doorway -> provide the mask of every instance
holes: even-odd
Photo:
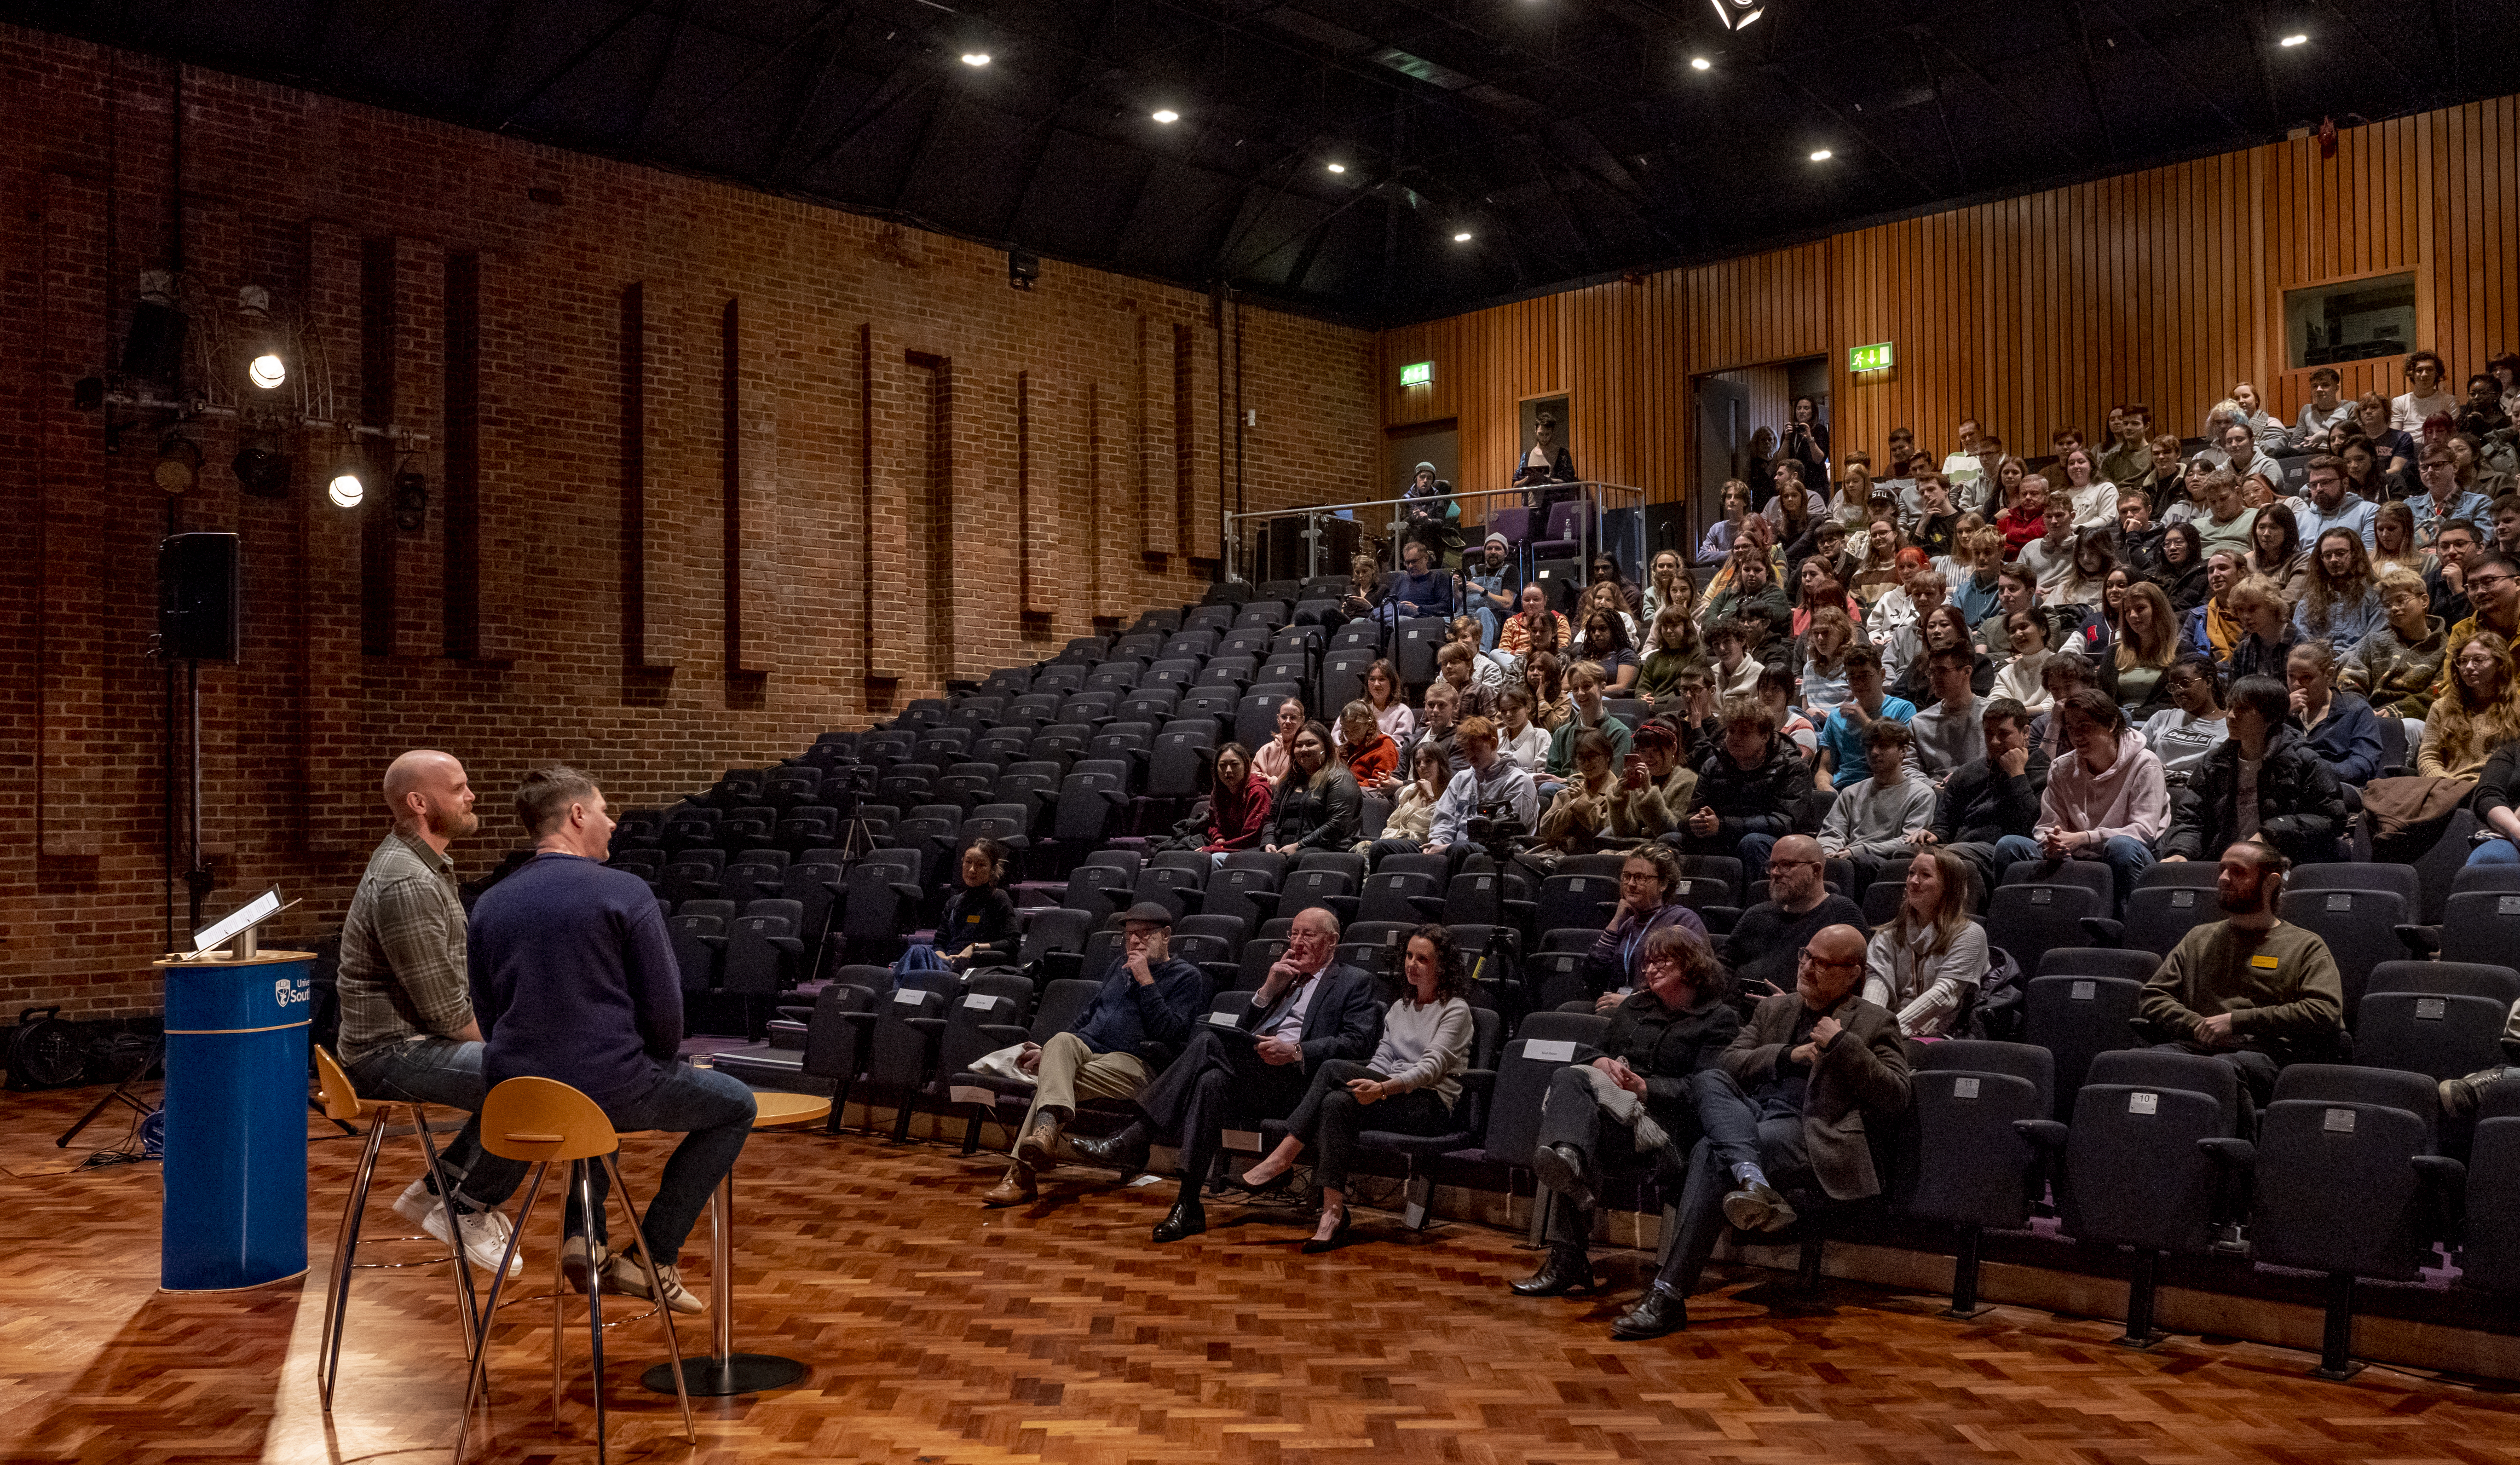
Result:
[[[1773,443],[1791,420],[1794,401],[1803,395],[1815,399],[1819,422],[1829,423],[1829,367],[1826,356],[1809,356],[1701,376],[1693,382],[1694,466],[1696,480],[1689,495],[1690,520],[1700,531],[1723,515],[1722,489],[1727,479],[1752,480],[1758,435],[1764,428]],[[1754,498],[1763,504],[1772,491],[1767,483],[1752,482]],[[1830,485],[1824,481],[1806,485],[1825,496]]]

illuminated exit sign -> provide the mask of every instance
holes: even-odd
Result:
[[[1400,374],[1400,384],[1405,387],[1411,387],[1431,385],[1433,373],[1431,360],[1403,365]]]
[[[1887,341],[1851,348],[1848,353],[1848,365],[1850,372],[1858,373],[1886,370],[1893,366],[1893,343]]]

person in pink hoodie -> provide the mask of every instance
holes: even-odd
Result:
[[[2092,859],[2107,862],[2114,875],[2116,906],[2122,910],[2135,881],[2157,861],[2153,847],[2168,828],[2170,811],[2163,767],[2112,698],[2095,688],[2085,687],[2060,696],[2055,707],[2069,749],[2052,764],[2033,834],[2004,836],[1995,847],[1999,866],[2021,860]]]

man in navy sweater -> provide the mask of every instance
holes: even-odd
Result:
[[[1018,1132],[1009,1172],[983,1198],[986,1207],[1027,1204],[1037,1197],[1037,1173],[1055,1164],[1055,1147],[1061,1128],[1073,1119],[1077,1095],[1133,1099],[1153,1080],[1153,1070],[1141,1051],[1148,1042],[1179,1049],[1193,1032],[1206,995],[1206,978],[1195,965],[1169,955],[1172,910],[1158,902],[1134,904],[1123,915],[1124,947],[1096,995],[1071,1027],[1041,1044],[1024,1043],[1016,1064],[1038,1078],[1034,1101]]]
[[[664,1131],[687,1135],[667,1163],[643,1218],[640,1240],[656,1265],[667,1305],[680,1313],[703,1312],[703,1302],[681,1285],[674,1262],[705,1203],[734,1165],[749,1134],[755,1108],[750,1089],[732,1076],[680,1064],[676,1052],[684,1035],[680,974],[654,896],[638,876],[603,866],[614,825],[600,788],[576,770],[556,765],[529,773],[515,797],[518,814],[537,842],[534,858],[479,898],[470,923],[472,1003],[487,1041],[483,1068],[489,1086],[526,1075],[563,1082],[597,1102],[618,1132]],[[603,1211],[609,1181],[600,1167],[593,1173],[594,1242],[572,1189],[564,1221],[563,1273],[573,1285],[648,1297],[647,1276],[631,1254],[607,1255]]]

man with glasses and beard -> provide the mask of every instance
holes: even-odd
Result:
[[[1834,924],[1849,925],[1868,936],[1868,925],[1860,907],[1844,895],[1829,893],[1824,882],[1824,861],[1820,844],[1809,836],[1791,835],[1778,841],[1765,866],[1770,898],[1744,911],[1724,941],[1721,953],[1739,990],[1756,999],[1791,990],[1797,954],[1814,932]]]
[[[1863,1200],[1882,1191],[1868,1136],[1887,1133],[1910,1102],[1911,1069],[1895,1015],[1859,996],[1866,970],[1867,936],[1853,924],[1829,924],[1799,946],[1794,988],[1765,999],[1714,1067],[1693,1075],[1691,1096],[1701,1133],[1686,1164],[1676,1240],[1649,1289],[1611,1328],[1614,1339],[1660,1337],[1687,1326],[1686,1304],[1726,1226],[1766,1233],[1780,1230],[1798,1219],[1793,1197],[1813,1206]]]
[[[509,1222],[498,1211],[522,1178],[526,1165],[490,1155],[479,1146],[477,1110],[488,1089],[483,1077],[483,1038],[470,1000],[466,913],[458,894],[448,845],[477,830],[473,794],[461,762],[439,750],[412,750],[395,759],[384,775],[383,793],[394,826],[372,856],[345,916],[340,943],[337,1055],[361,1094],[371,1100],[434,1104],[465,1110],[471,1118],[441,1157],[441,1168],[456,1189],[453,1207],[473,1264],[495,1268],[508,1246]],[[394,1201],[395,1212],[440,1241],[453,1244],[447,1207],[423,1175]]]
[[[2164,961],[2139,998],[2138,1018],[2170,1047],[2219,1058],[2236,1068],[2260,1107],[2271,1101],[2279,1068],[2294,1061],[2331,1061],[2345,1026],[2340,969],[2322,939],[2310,930],[2278,920],[2276,913],[2289,860],[2268,844],[2243,839],[2222,852],[2216,886],[2224,920],[2192,928]]]

